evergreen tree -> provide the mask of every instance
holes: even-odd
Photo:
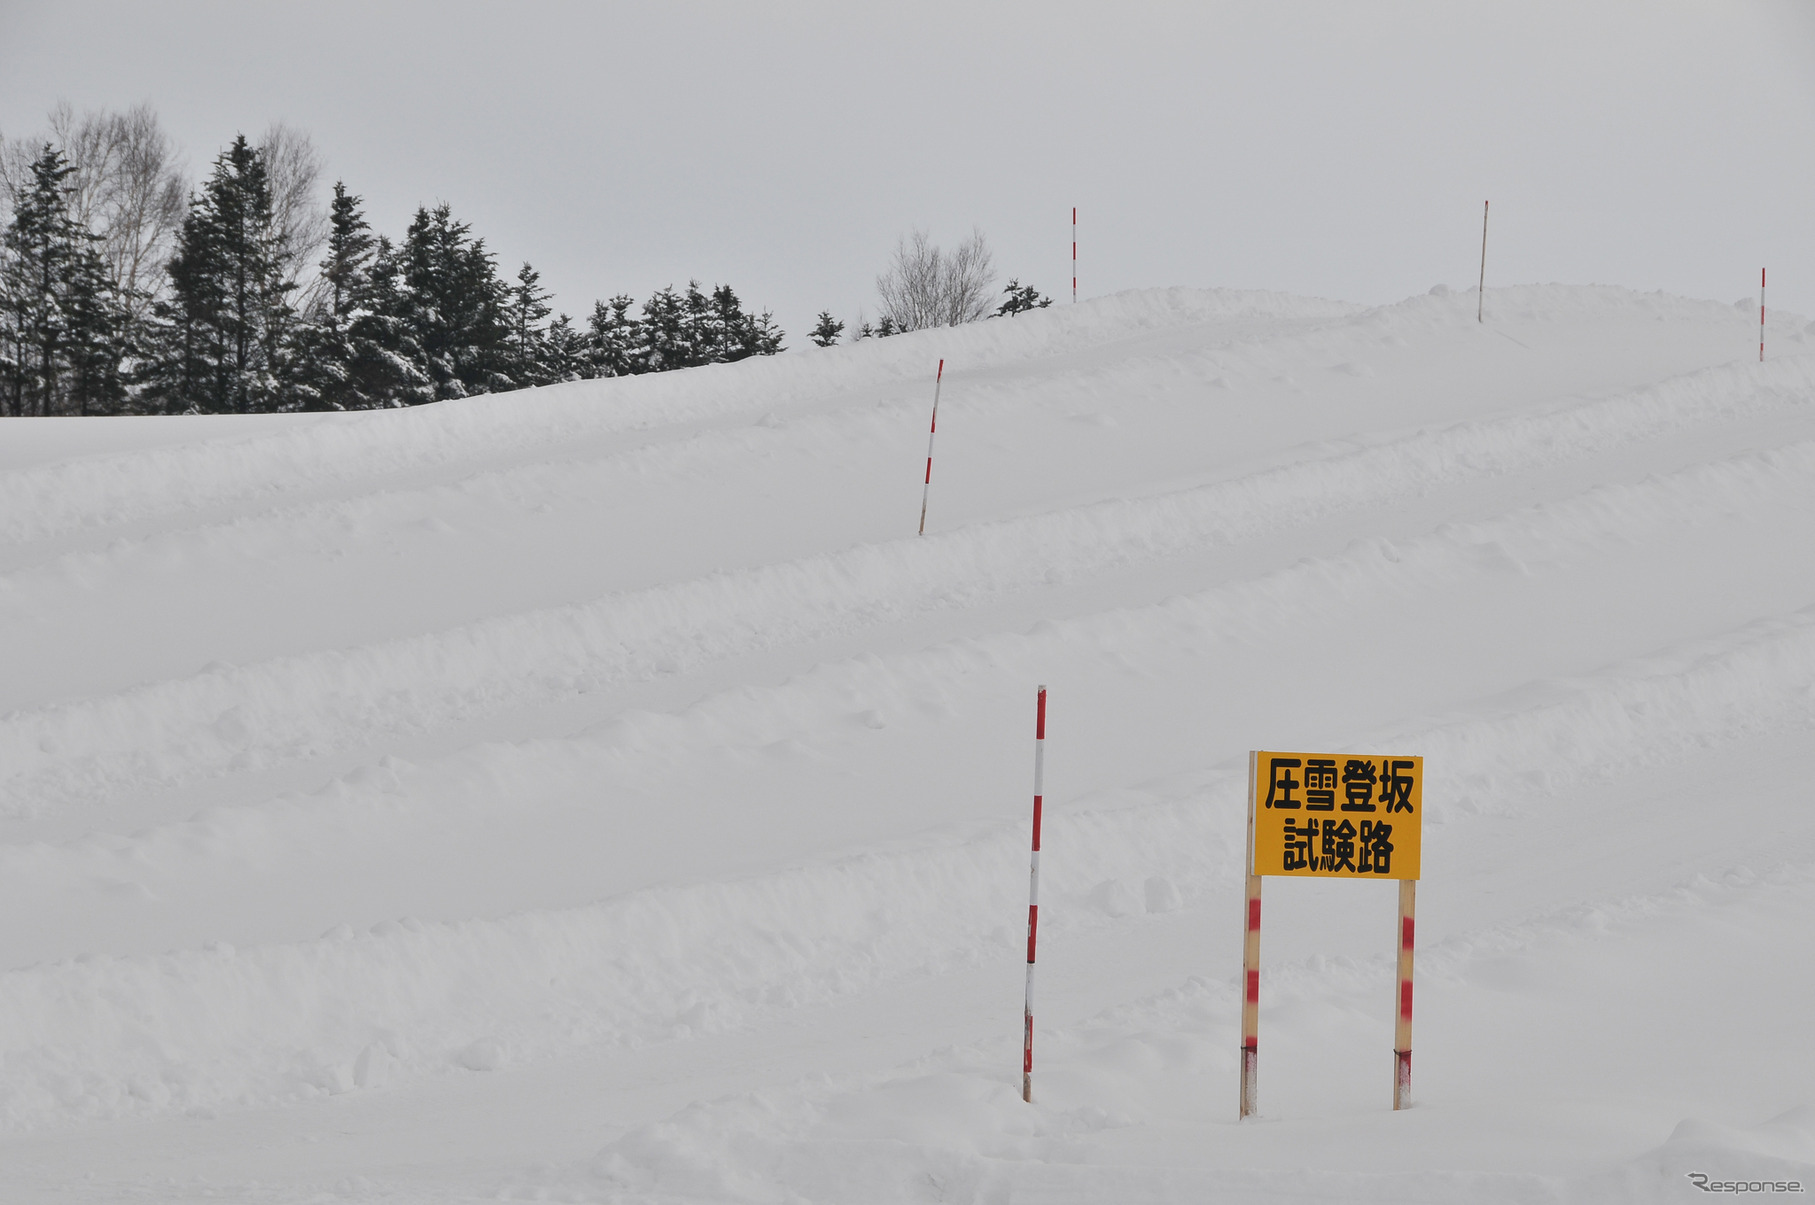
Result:
[[[314,320],[299,330],[296,387],[302,410],[342,410],[370,408],[371,402],[360,395],[353,365],[357,356],[351,333],[352,323],[369,290],[369,266],[376,246],[359,206],[359,198],[347,193],[343,182],[336,182],[330,209],[327,254],[320,266],[319,308],[311,316]]]
[[[508,360],[507,290],[497,278],[493,259],[482,241],[471,238],[469,225],[454,221],[445,203],[433,210],[419,209],[407,233],[400,255],[402,272],[401,315],[411,343],[421,356],[419,367],[431,384],[435,401],[512,388],[516,383],[504,370]]]
[[[588,343],[586,334],[576,329],[569,315],[562,313],[550,324],[545,333],[543,367],[544,383],[556,383],[590,378],[596,374],[588,353]]]
[[[13,216],[0,240],[0,408],[13,415],[110,412],[124,397],[119,365],[125,353],[125,311],[112,291],[97,237],[71,215],[69,178],[74,172],[60,151],[47,143],[29,168],[29,179],[13,198]]]
[[[123,361],[131,352],[131,317],[127,306],[114,289],[97,237],[81,227],[63,298],[66,326],[66,357],[69,369],[68,386],[62,408],[65,413],[84,415],[120,413],[128,396]]]
[[[701,350],[701,361],[709,363],[734,362],[753,354],[750,344],[750,317],[745,314],[733,289],[728,285],[716,285],[711,295],[711,312]]]
[[[1042,297],[1034,286],[1020,286],[1018,279],[1012,279],[1004,290],[1007,297],[992,316],[1010,316],[1036,308],[1045,308],[1052,304],[1051,298]]]
[[[713,290],[710,353],[709,362],[733,362],[756,355],[769,355],[781,350],[781,332],[775,328],[772,315],[766,311],[759,316],[746,313],[730,285],[717,285]]]
[[[399,352],[398,319],[382,310],[396,305],[396,263],[388,240],[373,238],[360,208],[360,198],[347,193],[343,183],[336,182],[330,210],[326,258],[321,263],[319,306],[313,322],[299,331],[296,390],[302,409],[341,410],[380,408],[418,399],[424,379]]]
[[[559,378],[548,373],[546,339],[542,324],[551,311],[548,301],[550,295],[539,286],[539,274],[525,261],[518,274],[517,283],[509,291],[507,367],[519,385],[542,384]]]
[[[147,394],[166,410],[241,413],[293,408],[298,401],[289,387],[292,312],[286,297],[292,291],[263,161],[242,135],[217,158],[210,178],[192,199],[169,269],[171,296],[154,310],[159,321],[156,352],[146,372]]]
[[[829,347],[837,344],[846,324],[833,318],[829,311],[820,311],[817,324],[809,334],[810,339],[819,347]]]
[[[692,367],[714,362],[724,341],[714,303],[701,291],[698,280],[690,280],[684,297],[683,350],[672,363],[672,367]]]
[[[343,321],[363,302],[369,287],[369,266],[376,248],[376,241],[369,233],[369,225],[360,211],[361,198],[347,193],[343,182],[336,181],[329,216],[330,229],[326,257],[320,267],[328,313]]]
[[[774,355],[786,350],[783,341],[785,334],[775,321],[771,311],[766,310],[748,321],[748,344],[753,355],[767,356]]]
[[[361,371],[368,382],[364,392],[376,406],[393,407],[420,404],[435,400],[434,386],[425,369],[426,357],[406,318],[408,303],[401,284],[402,270],[399,253],[387,236],[378,236],[367,282],[368,310],[355,318],[353,328],[358,334]]]
[[[62,369],[66,318],[59,300],[71,250],[63,228],[66,219],[66,181],[74,171],[48,142],[30,167],[30,183],[15,197],[13,217],[5,232],[0,272],[0,298],[5,308],[0,323],[0,366],[5,369],[6,413],[21,416],[50,414]]]
[[[688,304],[670,285],[657,291],[642,307],[643,317],[637,332],[638,338],[630,353],[632,372],[658,372],[687,367],[692,360],[691,333],[687,321]]]
[[[635,302],[629,295],[618,295],[609,302],[596,302],[585,335],[585,352],[592,377],[611,377],[628,375],[640,370],[633,365],[633,352],[641,343],[640,321],[628,313]]]

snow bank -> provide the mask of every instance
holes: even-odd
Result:
[[[1809,406],[1815,362],[1793,361],[1760,367],[1712,369],[1611,399],[1427,431],[1189,490],[966,526],[958,530],[690,581],[360,648],[229,667],[93,700],[16,713],[0,719],[0,754],[11,771],[0,783],[0,808],[18,815],[128,785],[172,785],[234,765],[250,767],[362,745],[376,734],[414,732],[548,698],[694,667],[705,661],[872,628],[930,611],[962,608],[1038,585],[1182,554],[1463,480],[1560,463],[1726,418]]]
[[[1815,832],[1806,810],[1815,662],[1815,359],[1787,326],[1766,364],[1732,306],[1548,284],[1472,294],[1430,294],[1376,309],[1262,293],[1159,289],[947,330],[686,373],[579,384],[385,414],[34,428],[0,470],[0,585],[20,703],[0,727],[0,1117],[6,1197],[103,1173],[71,1199],[197,1199],[199,1167],[240,1198],[688,1200],[1656,1200],[1689,1174],[1786,1175],[1810,1162],[1808,999]],[[1261,1122],[1232,1124],[1245,748],[1272,740],[1422,752],[1431,768],[1420,914],[1417,1108],[1386,1110],[1390,901],[1379,890],[1269,881]],[[1026,880],[1027,702],[1053,683],[1034,1107],[1016,1095]],[[909,538],[895,496],[917,495],[929,365],[949,360],[935,531]]]

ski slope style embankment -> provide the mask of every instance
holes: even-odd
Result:
[[[1733,307],[1605,287],[1530,286],[1467,296],[1435,293],[1377,309],[1259,292],[1161,290],[756,362],[367,414],[21,422],[0,463],[0,1064],[0,1194],[11,1200],[490,1200],[677,1201],[1668,1200],[1697,1172],[1815,1182],[1815,1049],[1801,1034],[1815,970],[1815,412],[1815,335],[1780,313],[1759,364],[1748,316]],[[1260,1122],[1234,1124],[1245,750],[1392,746],[1428,759],[1415,1109],[1389,1111],[1391,899],[1375,886],[1268,880]],[[1017,1095],[1031,708],[1036,683],[1051,688],[1035,1104]],[[915,536],[933,365],[947,361],[927,535]]]

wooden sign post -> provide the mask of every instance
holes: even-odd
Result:
[[[1241,1091],[1240,1116],[1245,1118],[1256,1111],[1256,1082],[1259,976],[1259,952],[1261,897],[1261,876],[1256,873],[1252,858],[1255,819],[1253,807],[1250,802],[1248,825],[1249,872],[1246,877],[1246,903],[1242,986],[1243,994],[1242,1014]],[[1249,798],[1253,797],[1254,766],[1257,755],[1251,752]]]
[[[1399,946],[1397,964],[1397,1015],[1395,1025],[1395,1061],[1394,1110],[1409,1107],[1411,1061],[1414,920],[1416,879],[1403,879],[1399,885]]]
[[[1249,766],[1247,876],[1244,941],[1240,1118],[1256,1113],[1256,1098],[1261,878],[1266,875],[1318,878],[1396,879],[1400,881],[1394,1050],[1394,1109],[1409,1107],[1415,884],[1420,875],[1423,771],[1422,757],[1252,751]]]

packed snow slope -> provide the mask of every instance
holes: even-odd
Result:
[[[569,385],[380,414],[8,422],[0,441],[0,1200],[35,1201],[733,1202],[1628,1201],[1700,1200],[1691,1180],[1815,1181],[1815,334],[1777,314],[1759,364],[1751,309],[1602,287],[1528,287],[1430,295],[1377,309],[1259,292],[1136,292],[969,326],[673,374]],[[1393,885],[1266,880],[1258,1119],[1236,1122],[1245,754],[1254,747],[1414,752],[1427,758],[1413,1109],[1391,1111]],[[1050,687],[1034,1104],[1018,1098],[1034,690]],[[926,535],[916,536],[934,370],[946,362]]]

